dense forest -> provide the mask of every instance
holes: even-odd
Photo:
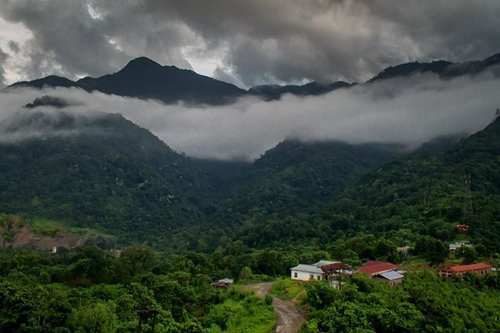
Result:
[[[253,163],[193,160],[175,152],[150,133],[118,115],[97,114],[90,117],[78,117],[62,112],[50,115],[34,111],[2,124],[2,128],[13,135],[26,128],[45,126],[48,133],[64,131],[66,138],[48,134],[14,143],[0,143],[1,199],[3,213],[19,214],[28,224],[41,220],[48,221],[62,230],[74,227],[93,230],[93,234],[102,236],[113,247],[146,241],[155,248],[177,252],[188,250],[211,252],[218,247],[241,241],[246,247],[257,248],[295,244],[318,246],[323,249],[338,239],[346,239],[361,234],[373,233],[391,240],[399,246],[412,245],[420,238],[426,236],[443,241],[451,241],[455,236],[454,225],[463,222],[471,226],[470,238],[484,256],[500,252],[495,237],[500,232],[499,191],[499,119],[495,121],[482,131],[457,143],[447,141],[434,147],[403,155],[396,146],[365,145],[355,146],[342,143],[303,143],[296,141],[286,141],[266,153]]]
[[[226,332],[271,332],[277,324],[269,296],[258,299],[248,287],[259,281],[274,281],[272,294],[286,299],[288,281],[275,278],[284,275],[290,266],[300,262],[311,262],[335,252],[307,250],[293,251],[262,250],[233,255],[217,253],[210,255],[191,252],[180,255],[158,253],[146,246],[132,246],[115,253],[94,247],[82,247],[71,251],[52,254],[43,251],[7,249],[0,250],[0,331],[5,332],[201,332],[207,333]],[[500,286],[497,273],[483,276],[469,275],[462,279],[442,280],[432,271],[408,272],[402,285],[392,287],[357,274],[339,291],[322,281],[296,284],[303,296],[299,306],[309,322],[302,328],[303,332],[348,332],[361,329],[366,332],[452,332],[469,330],[481,332],[499,331],[500,325],[497,319],[499,308]],[[211,281],[226,276],[234,276],[238,283],[228,289],[216,289],[211,286]]]

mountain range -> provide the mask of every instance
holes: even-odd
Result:
[[[253,162],[198,160],[177,153],[150,132],[117,114],[93,112],[78,114],[66,112],[63,101],[43,96],[24,106],[24,110],[0,122],[0,133],[11,140],[0,140],[0,212],[20,214],[28,219],[39,218],[57,221],[63,225],[94,229],[105,234],[116,236],[118,245],[140,242],[147,242],[159,248],[172,251],[194,250],[211,251],[228,242],[239,242],[248,247],[284,246],[288,244],[325,245],[333,240],[364,233],[372,233],[393,239],[398,244],[412,243],[420,235],[428,235],[444,240],[452,240],[454,224],[465,222],[471,225],[472,237],[489,251],[499,251],[499,245],[495,238],[499,231],[500,169],[500,122],[498,118],[483,130],[468,138],[436,141],[413,153],[402,153],[401,146],[376,144],[356,145],[339,142],[302,142],[295,140],[285,140]],[[24,86],[39,88],[44,86],[75,87],[125,96],[157,99],[166,103],[178,102],[220,104],[245,95],[256,95],[266,100],[278,99],[284,92],[300,95],[318,95],[331,89],[350,88],[348,83],[325,85],[313,83],[305,86],[259,87],[245,91],[234,86],[173,67],[158,65],[145,57],[134,60],[117,73],[94,79],[86,78],[75,82],[63,78],[53,77],[12,85],[9,89]],[[500,55],[461,65],[442,62],[426,64],[412,63],[387,69],[370,81],[410,76],[416,73],[430,71],[441,76],[475,74],[499,62]],[[472,178],[471,196],[464,189],[464,177]],[[40,111],[37,106],[51,106],[57,109],[52,112]],[[468,200],[473,200],[473,210],[463,210]]]
[[[234,85],[198,74],[190,70],[180,69],[174,66],[163,66],[144,56],[130,61],[124,68],[117,72],[96,78],[86,77],[74,82],[66,78],[52,75],[40,79],[15,83],[7,88],[30,87],[39,89],[43,87],[74,87],[83,89],[90,92],[97,91],[108,94],[146,99],[155,99],[167,104],[173,104],[181,102],[188,104],[204,104],[217,105],[233,103],[239,97],[252,96],[267,100],[276,100],[287,94],[302,96],[315,96],[325,94],[338,89],[348,88],[357,84],[340,81],[330,83],[312,82],[302,85],[261,85],[245,90]],[[409,76],[419,73],[433,73],[444,79],[465,75],[474,75],[494,66],[500,64],[500,54],[496,54],[483,60],[460,63],[454,63],[446,61],[436,61],[429,63],[413,62],[387,68],[371,79],[367,83],[393,78]]]

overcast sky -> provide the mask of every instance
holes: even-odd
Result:
[[[190,69],[246,87],[263,83],[303,82],[311,80],[334,81],[338,80],[357,81],[366,80],[387,66],[415,60],[424,61],[439,59],[459,61],[480,59],[500,52],[500,0],[451,0],[447,1],[421,0],[210,0],[2,0],[0,4],[0,85],[55,74],[75,78],[87,75],[98,76],[119,70],[131,59],[140,56],[147,56],[158,62]]]

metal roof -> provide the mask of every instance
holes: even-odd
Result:
[[[323,274],[323,271],[318,267],[311,265],[300,264],[290,269],[293,271],[299,271],[303,272],[312,273]]]
[[[398,265],[392,263],[386,262],[373,261],[369,261],[364,264],[358,269],[358,273],[373,275],[376,275],[385,272],[398,269]]]
[[[444,271],[448,270],[454,272],[462,272],[478,270],[491,269],[491,265],[490,265],[486,263],[478,263],[474,264],[458,266],[455,266],[444,269]]]
[[[404,277],[403,275],[395,271],[388,271],[390,272],[380,273],[379,275],[386,279],[390,280],[394,280],[399,279]]]
[[[340,263],[339,261],[331,261],[325,260],[322,260],[318,261],[319,262],[313,264],[313,266],[320,267],[326,265]]]

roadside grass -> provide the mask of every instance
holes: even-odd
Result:
[[[305,290],[303,281],[293,280],[286,278],[280,278],[273,283],[270,293],[273,296],[286,300],[291,300],[297,297],[298,298],[305,296]]]
[[[268,333],[273,332],[276,326],[276,320],[273,307],[270,302],[265,299],[260,299],[254,295],[252,291],[239,288],[232,288],[221,292],[222,302],[213,306],[204,320],[209,328],[204,332],[211,333],[220,333],[224,332],[231,333]]]

